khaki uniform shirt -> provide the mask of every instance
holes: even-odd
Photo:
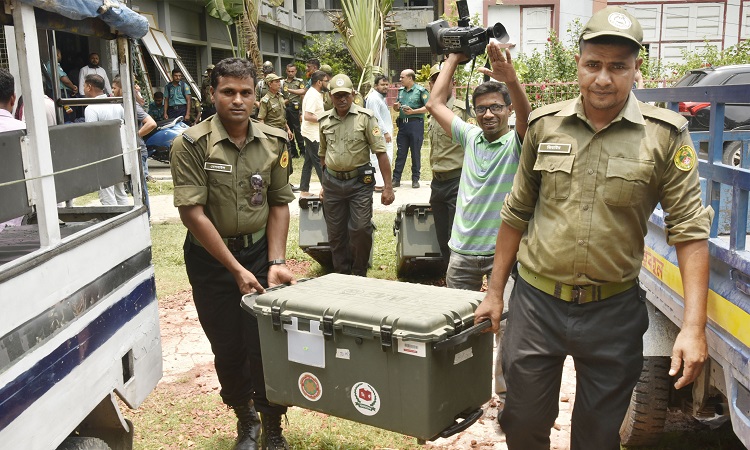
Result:
[[[644,251],[644,237],[647,232],[647,221],[658,202],[664,210],[668,244],[708,238],[713,211],[702,205],[696,154],[692,147],[686,120],[676,113],[639,102],[632,93],[622,111],[609,125],[596,132],[585,116],[580,98],[543,107],[531,114],[519,165],[511,193],[506,198],[501,214],[502,220],[515,229],[524,231],[518,254],[518,261],[527,268],[557,281],[573,285],[599,284],[633,280],[639,275]]]
[[[432,171],[441,173],[463,168],[464,148],[459,144],[453,142],[452,138],[448,135],[435,118],[431,115],[428,127],[428,136],[430,140],[430,160]],[[464,100],[458,100],[451,96],[446,105],[456,115],[464,121],[469,122],[470,115],[466,108],[466,104]]]
[[[252,122],[249,128],[246,143],[241,149],[232,143],[218,116],[214,116],[209,120],[199,123],[175,139],[171,151],[170,162],[174,185],[174,206],[204,205],[206,214],[222,237],[230,237],[257,232],[266,226],[270,206],[289,204],[295,198],[289,185],[287,168],[289,161],[286,145],[285,133],[260,123]],[[263,179],[262,193],[263,203],[255,207],[249,202],[257,190],[249,183],[253,174],[260,174]]]
[[[281,92],[285,99],[289,101],[288,105],[292,105],[294,101],[297,102],[297,110],[299,110],[301,103],[301,99],[300,95],[289,92],[290,88],[295,90],[304,88],[305,84],[303,80],[299,78],[295,78],[291,81],[284,79],[282,81],[282,88]]]
[[[205,108],[213,106],[211,99],[210,90],[211,86],[209,77],[204,77],[203,83],[201,89],[201,94],[202,96],[201,101],[201,105]]]
[[[275,95],[269,92],[261,99],[259,108],[258,119],[262,119],[266,125],[286,131],[287,122],[283,96],[280,92],[276,93]]]
[[[320,129],[320,140],[319,155],[325,162],[326,167],[336,171],[351,171],[370,162],[370,152],[375,153],[385,152],[385,142],[374,114],[371,110],[352,104],[350,110],[342,120],[334,110],[327,111],[320,119],[319,123]]]

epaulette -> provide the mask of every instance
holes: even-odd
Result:
[[[184,132],[183,131],[182,135],[184,139],[194,145],[199,139],[209,134],[211,130],[210,124],[211,120],[205,120],[196,125],[189,128]]]
[[[267,103],[270,99],[270,98],[267,93],[261,100],[261,103]]]
[[[541,117],[548,115],[555,114],[564,108],[564,106],[572,100],[567,100],[565,101],[559,102],[552,104],[543,106],[532,111],[529,116],[528,123],[531,124],[535,120]]]
[[[318,117],[318,121],[319,123],[323,120],[329,117],[331,114],[335,109],[328,109],[330,110],[326,110]]]
[[[673,111],[663,108],[657,107],[647,103],[640,102],[638,103],[642,115],[668,124],[674,127],[680,132],[684,131],[688,125],[687,119],[681,115]]]
[[[262,133],[280,138],[287,142],[288,136],[286,132],[278,128],[272,127],[264,123],[257,122],[252,120],[252,125],[262,132]]]

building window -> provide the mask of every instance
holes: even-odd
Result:
[[[326,0],[325,3],[326,9],[342,9],[342,7],[341,0]]]
[[[228,58],[233,58],[234,54],[232,50],[228,49],[222,49],[212,48],[211,54],[212,58],[212,64],[216,64],[222,60]]]
[[[7,69],[9,69],[9,64],[7,46],[7,42],[5,34],[5,27],[0,27],[0,49],[3,49],[0,52],[0,67]]]
[[[315,9],[319,9],[319,7],[318,0],[305,0],[305,8],[306,10]]]
[[[201,72],[199,68],[198,54],[197,47],[189,45],[173,42],[173,48],[190,74],[193,80],[200,80]]]
[[[406,69],[412,69],[416,72],[424,65],[432,65],[432,50],[428,47],[403,47],[397,51],[393,50],[389,50],[389,61],[391,81],[395,83],[399,83],[399,76],[401,72]]]

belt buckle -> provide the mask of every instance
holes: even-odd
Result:
[[[227,247],[233,252],[238,252],[245,248],[244,242],[244,238],[245,237],[241,236],[240,237],[236,237],[228,238],[227,243]]]
[[[578,285],[574,285],[571,291],[571,301],[576,304],[581,304],[582,297],[586,297],[583,294],[584,290]]]

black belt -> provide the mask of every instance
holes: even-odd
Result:
[[[461,176],[462,169],[461,168],[443,172],[433,172],[433,179],[440,181],[446,181],[451,180],[457,178]]]
[[[225,238],[221,238],[230,251],[238,252],[260,241],[266,235],[266,229],[265,227],[255,233]],[[189,238],[192,243],[197,245],[203,247],[202,243],[189,232]]]
[[[337,179],[346,181],[357,177],[359,173],[359,169],[355,169],[350,171],[336,171],[326,167],[326,171]]]
[[[416,118],[402,118],[400,119],[402,123],[407,123],[411,121],[421,121],[425,120],[422,118],[418,118],[414,117]]]

